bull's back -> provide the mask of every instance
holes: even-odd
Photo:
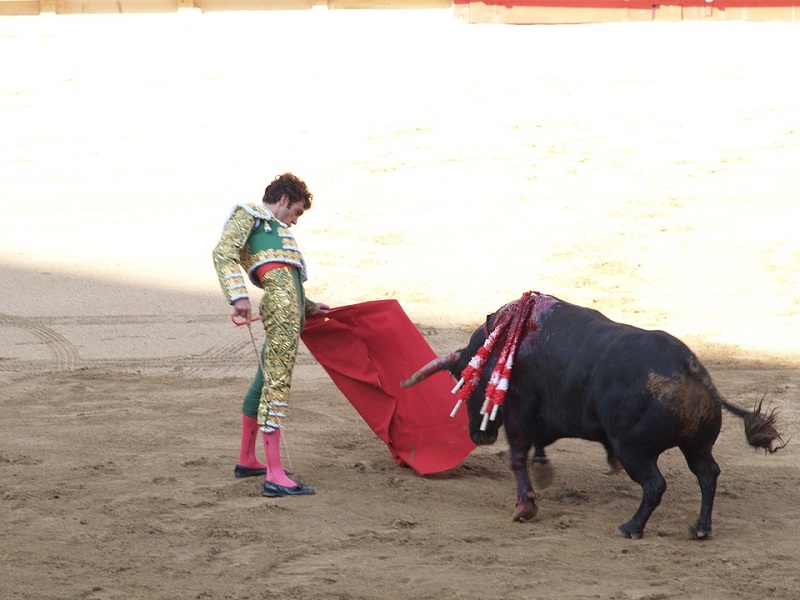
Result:
[[[536,381],[538,400],[545,413],[555,415],[554,427],[563,428],[562,434],[597,439],[609,436],[640,435],[643,443],[653,440],[653,431],[659,431],[658,444],[666,447],[706,442],[715,439],[721,423],[720,400],[708,374],[688,347],[674,336],[661,331],[650,331],[614,322],[595,310],[560,302],[539,322],[536,334],[523,349],[536,372],[529,374],[528,381]]]

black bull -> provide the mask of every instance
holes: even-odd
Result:
[[[659,454],[677,445],[698,481],[701,492],[700,516],[691,531],[696,539],[711,536],[712,510],[720,468],[711,453],[721,427],[722,407],[744,419],[746,438],[751,445],[774,453],[779,448],[772,445],[781,439],[775,428],[776,412],[761,413],[761,402],[752,413],[731,404],[722,398],[705,368],[685,344],[665,332],[644,330],[612,321],[595,310],[536,294],[542,309],[533,311],[521,336],[505,399],[496,417],[481,429],[481,410],[488,378],[497,360],[497,351],[489,357],[477,388],[467,400],[471,439],[477,444],[493,444],[497,439],[499,427],[504,424],[510,448],[510,464],[517,481],[518,496],[514,519],[522,522],[533,518],[538,510],[527,467],[529,450],[534,447],[533,472],[547,464],[544,448],[561,438],[578,438],[602,443],[613,471],[622,467],[644,492],[637,512],[618,529],[624,537],[639,538],[666,489],[666,482],[657,465]],[[512,304],[487,317],[487,323],[474,332],[467,347],[430,362],[401,385],[408,387],[441,370],[447,370],[458,380],[473,356],[482,347],[498,316]]]

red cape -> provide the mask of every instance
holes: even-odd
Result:
[[[406,389],[399,387],[401,382],[437,356],[396,300],[380,300],[334,308],[325,314],[308,317],[301,339],[336,385],[379,438],[386,444],[398,465],[407,465],[422,475],[448,470],[458,465],[475,447],[469,438],[467,413],[464,406],[453,419],[449,415],[456,401],[451,392],[454,382],[447,372],[440,372],[421,383]]]

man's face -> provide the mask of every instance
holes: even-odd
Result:
[[[295,225],[304,212],[304,209],[301,202],[296,202],[290,205],[288,196],[284,194],[276,205],[270,207],[275,217],[288,227]]]

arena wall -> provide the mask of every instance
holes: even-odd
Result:
[[[654,0],[349,0],[0,0],[0,15],[78,14],[95,13],[167,13],[182,10],[199,10],[205,12],[245,10],[306,10],[314,8],[341,9],[398,9],[453,8],[455,17],[469,23],[506,23],[513,24],[586,23],[632,21],[731,20],[762,21],[797,21],[800,14],[800,0],[667,0],[663,4]]]
[[[305,10],[318,6],[330,9],[401,9],[448,8],[452,6],[452,0],[0,0],[0,15],[36,15],[44,13],[69,14],[92,13],[142,13],[175,12],[181,9],[198,9],[204,12],[250,10]]]

